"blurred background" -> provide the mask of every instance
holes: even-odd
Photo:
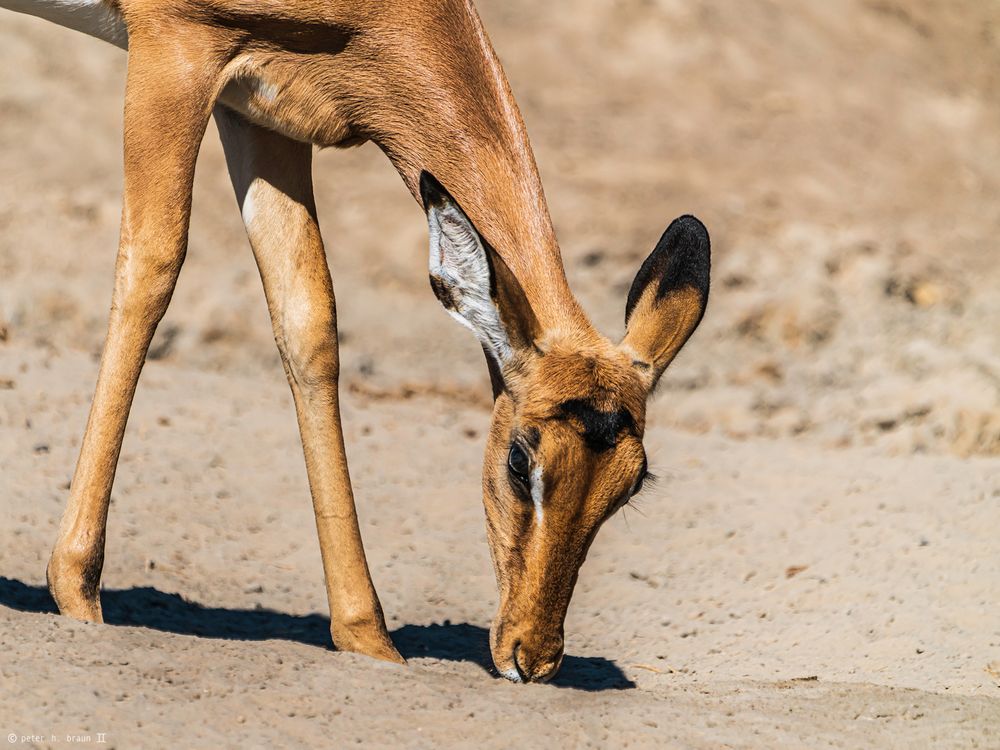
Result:
[[[620,335],[626,291],[642,260],[673,216],[694,212],[710,227],[714,245],[713,293],[705,323],[662,384],[653,418],[687,430],[739,438],[798,436],[830,446],[873,445],[892,453],[1000,454],[1000,252],[1000,5],[980,0],[845,0],[838,2],[623,0],[566,4],[483,0],[479,8],[511,80],[531,135],[571,281],[599,328]],[[121,184],[120,138],[125,55],[81,35],[5,13],[0,58],[0,322],[5,340],[98,353],[104,334],[117,238]],[[424,220],[381,152],[369,144],[354,151],[320,153],[315,165],[317,195],[338,297],[346,387],[368,398],[426,392],[455,395],[489,408],[485,369],[476,343],[442,313],[426,285]],[[268,318],[212,124],[200,160],[188,261],[150,357],[215,371],[254,372],[277,364]]]

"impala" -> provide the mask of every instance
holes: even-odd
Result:
[[[209,118],[216,118],[237,199],[263,283],[276,339],[297,411],[318,530],[335,647],[402,662],[388,634],[365,558],[346,460],[338,398],[339,359],[334,291],[317,222],[311,177],[312,146],[343,147],[371,140],[383,150],[427,213],[431,288],[449,313],[475,333],[485,352],[495,400],[483,468],[483,501],[500,602],[489,636],[498,672],[515,682],[546,681],[562,662],[564,617],[581,565],[600,526],[641,488],[648,469],[643,446],[646,398],[703,316],[709,289],[710,249],[706,228],[691,215],[674,220],[639,270],[626,300],[626,336],[616,345],[595,330],[569,289],[528,137],[507,80],[470,0],[0,0],[0,6],[42,17],[129,50],[124,119],[124,201],[110,320],[95,392],[68,503],[47,569],[48,584],[61,614],[101,622],[100,586],[110,494],[130,407],[151,338],[170,300],[186,251],[195,161]]]

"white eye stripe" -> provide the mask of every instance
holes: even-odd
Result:
[[[544,497],[544,492],[543,471],[541,465],[535,467],[531,473],[531,495],[534,506],[536,520],[540,526],[544,518],[544,509],[543,505]]]

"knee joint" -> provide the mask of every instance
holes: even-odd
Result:
[[[339,378],[339,360],[335,317],[330,313],[313,312],[307,315],[283,315],[281,325],[275,327],[279,349],[292,377],[296,383],[308,388],[315,388],[329,385],[336,386]]]

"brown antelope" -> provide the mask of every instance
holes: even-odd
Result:
[[[563,657],[563,622],[579,570],[598,528],[639,490],[648,471],[642,442],[647,396],[702,318],[709,290],[709,235],[698,220],[687,215],[672,222],[634,280],[626,302],[626,335],[617,346],[596,332],[569,289],[528,137],[507,80],[470,0],[0,0],[0,6],[49,19],[128,49],[124,134],[124,206],[109,327],[94,397],[68,502],[46,575],[60,612],[84,620],[101,622],[100,585],[110,493],[131,402],[151,338],[168,304],[185,255],[196,155],[210,116],[215,117],[238,202],[261,275],[276,339],[297,409],[322,555],[335,647],[402,662],[390,639],[364,554],[346,460],[338,399],[339,361],[334,293],[318,226],[311,181],[311,147],[350,146],[371,139],[387,154],[412,194],[422,202],[429,223],[431,287],[448,312],[474,332],[486,353],[495,404],[484,459],[483,490],[487,530],[501,601],[489,635],[493,660],[500,673],[514,681],[544,681],[556,674]]]

